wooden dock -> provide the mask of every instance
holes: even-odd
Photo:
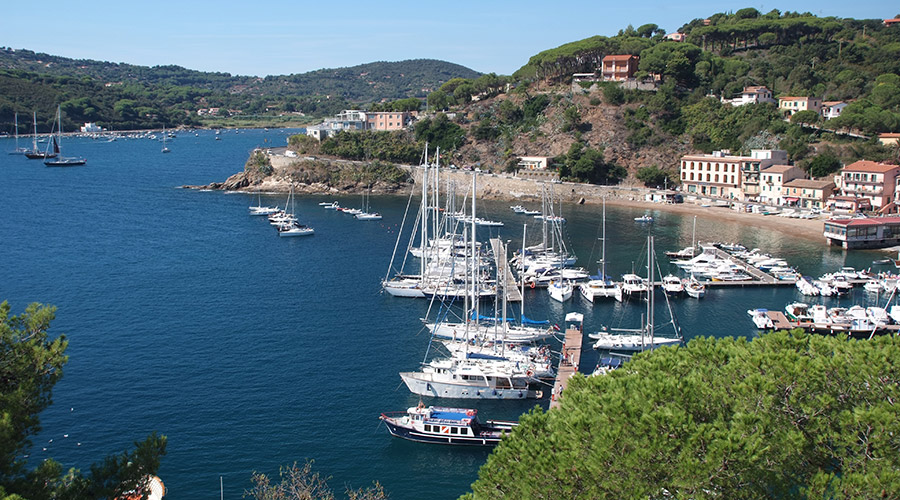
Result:
[[[509,272],[505,272],[509,265],[507,258],[507,249],[505,244],[498,238],[492,238],[490,241],[495,260],[495,264],[497,271],[497,280],[499,284],[503,279],[506,274],[506,286],[507,300],[510,302],[518,302],[522,301],[522,294],[516,282],[514,271],[510,269]]]
[[[788,319],[785,314],[779,311],[770,311],[772,310],[766,312],[766,315],[771,319],[776,330],[780,330],[784,329],[789,330],[796,328],[796,325],[792,324]]]
[[[559,406],[559,400],[567,385],[569,380],[578,370],[583,338],[583,316],[577,313],[569,313],[578,315],[578,321],[569,321],[569,316],[567,316],[567,327],[565,333],[565,337],[561,351],[559,364],[557,370],[557,374],[552,393],[550,407],[551,409]]]

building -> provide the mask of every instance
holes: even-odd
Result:
[[[796,166],[790,165],[777,164],[766,167],[760,171],[760,186],[759,201],[763,203],[782,205],[785,201],[783,188],[784,184],[795,179],[801,179],[805,176],[803,170]]]
[[[633,78],[634,75],[638,68],[639,57],[634,55],[607,55],[602,59],[601,66],[601,73],[603,81],[624,81]]]
[[[900,173],[900,166],[883,164],[865,160],[861,160],[844,167],[836,178],[836,183],[840,197],[845,199],[861,198],[867,200],[872,209],[882,211],[890,210],[893,206],[896,189],[898,173]],[[835,209],[842,209],[835,204]],[[858,203],[856,209],[861,209]]]
[[[684,42],[686,39],[686,35],[682,33],[678,32],[674,32],[674,33],[667,34],[663,37],[667,40],[677,42]]]
[[[894,18],[892,19],[884,19],[883,22],[884,26],[891,26],[900,24],[900,18]]]
[[[821,116],[826,120],[835,118],[841,114],[842,110],[846,107],[848,103],[843,101],[824,101],[822,104]]]
[[[810,97],[780,97],[778,100],[778,105],[779,109],[783,114],[793,116],[796,112],[809,110],[814,111],[818,114],[822,114],[822,101],[820,98]]]
[[[367,129],[371,130],[386,131],[402,130],[410,124],[412,118],[410,112],[365,112]]]
[[[680,177],[684,193],[703,196],[712,196],[745,201],[756,201],[760,194],[760,178],[761,170],[777,163],[787,163],[787,152],[780,150],[751,150],[751,156],[732,156],[728,150],[716,151],[711,154],[686,155],[681,158]]]
[[[824,209],[827,201],[834,193],[835,185],[833,181],[829,180],[822,180],[800,179],[798,178],[784,183],[782,189],[782,197],[786,205],[809,209]]]
[[[81,133],[99,133],[103,132],[103,128],[95,123],[91,122],[85,122],[84,126],[80,127]]]
[[[721,98],[721,102],[730,104],[733,106],[739,106],[747,104],[774,103],[776,102],[770,90],[763,86],[750,86],[744,88],[740,96],[732,99]]]
[[[829,219],[824,224],[824,235],[829,245],[841,246],[846,249],[863,248],[881,248],[894,246],[900,243],[900,217],[857,218]]]
[[[547,170],[549,160],[553,157],[539,156],[521,156],[517,165],[519,169],[530,170]]]
[[[878,139],[880,143],[886,146],[892,145],[896,145],[900,144],[900,133],[883,133],[878,135]]]

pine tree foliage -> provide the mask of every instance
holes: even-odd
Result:
[[[594,377],[575,376],[564,394],[561,407],[546,413],[537,408],[521,418],[521,425],[495,449],[473,486],[472,498],[565,498],[569,499],[662,498],[896,498],[900,493],[900,385],[900,338],[885,336],[866,341],[811,335],[799,331],[769,333],[753,340],[696,338],[685,348],[664,348],[637,357],[610,375]]]

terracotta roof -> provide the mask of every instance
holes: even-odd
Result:
[[[799,168],[792,165],[772,165],[762,170],[761,169],[761,173],[783,173],[795,168]]]
[[[843,171],[863,172],[886,173],[895,170],[900,170],[900,166],[896,165],[889,165],[866,160],[860,160],[844,167]]]
[[[883,133],[879,134],[880,139],[881,138],[900,138],[900,133]]]
[[[894,216],[892,217],[882,217],[862,218],[840,219],[830,219],[826,221],[826,223],[843,225],[848,226],[867,226],[887,224],[900,224],[900,217]]]
[[[764,86],[749,86],[744,88],[743,93],[757,93],[763,91],[764,91],[768,92],[769,90]]]
[[[608,55],[603,58],[603,61],[626,61],[629,59],[634,58],[638,58],[638,56],[632,55]]]
[[[848,104],[844,101],[823,101],[822,105],[823,104],[825,106],[833,106],[841,104]]]
[[[818,99],[814,97],[807,97],[789,96],[785,96],[783,97],[779,97],[778,99],[782,101],[807,101],[811,99]]]
[[[806,188],[817,189],[824,189],[829,187],[834,187],[834,182],[827,180],[798,179],[797,179],[794,179],[784,184],[784,187]]]

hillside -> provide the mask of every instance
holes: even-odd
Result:
[[[201,72],[175,66],[150,67],[98,61],[72,59],[29,51],[0,48],[0,132],[12,132],[15,111],[28,116],[34,110],[38,111],[39,131],[47,132],[57,103],[63,106],[65,127],[69,130],[83,122],[94,121],[108,128],[123,129],[200,124],[197,109],[218,108],[218,116],[249,115],[305,114],[319,117],[333,114],[343,109],[389,100],[424,96],[450,79],[479,77],[478,73],[462,66],[442,61],[426,59],[391,62],[376,62],[345,68],[325,69],[299,74],[264,77],[234,76],[227,73]],[[20,121],[20,132],[30,129]]]

